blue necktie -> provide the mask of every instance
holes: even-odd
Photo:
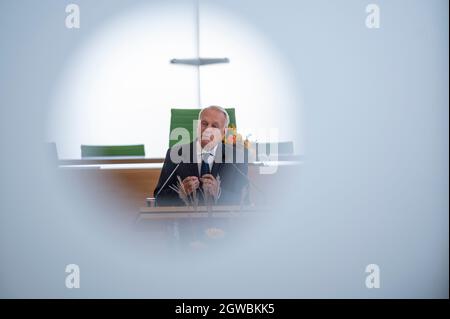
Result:
[[[201,166],[201,171],[200,176],[202,176],[206,174],[210,174],[210,168],[208,163],[203,160],[202,159]]]

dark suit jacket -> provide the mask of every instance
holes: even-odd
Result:
[[[248,181],[245,176],[248,174],[248,168],[247,161],[248,157],[246,152],[233,146],[221,143],[216,150],[215,159],[210,173],[215,177],[220,176],[221,184],[221,192],[217,204],[240,204],[241,201],[248,202],[248,196],[244,196],[244,188],[247,187]],[[154,191],[157,205],[161,206],[170,205],[185,205],[179,197],[177,193],[168,186],[171,185],[176,185],[178,181],[177,176],[180,176],[181,180],[189,176],[195,176],[199,177],[199,168],[196,155],[196,142],[188,144],[175,146],[167,151],[164,164],[161,173],[157,186]],[[177,163],[173,162],[170,155],[172,151],[185,158],[176,169]],[[163,188],[161,188],[175,168],[175,172]],[[198,191],[199,200],[199,204],[203,204],[203,200],[202,196]]]

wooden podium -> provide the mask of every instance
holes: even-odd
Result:
[[[206,206],[198,206],[196,211],[193,207],[179,206],[163,206],[159,207],[141,207],[138,219],[141,220],[168,220],[192,218],[194,219],[209,218],[235,218],[256,216],[267,210],[260,207],[250,206],[212,206],[209,212]]]
[[[176,242],[193,240],[195,238],[201,238],[207,229],[222,230],[229,236],[239,230],[245,230],[250,225],[254,225],[256,220],[260,220],[262,216],[266,215],[268,209],[254,206],[212,206],[208,212],[207,206],[199,206],[195,211],[193,207],[179,206],[169,206],[155,207],[141,207],[136,223],[137,229],[144,231],[148,235],[162,234],[166,238]]]

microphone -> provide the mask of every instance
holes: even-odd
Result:
[[[181,162],[176,165],[176,166],[172,171],[171,173],[165,181],[157,193],[154,197],[155,201],[155,203],[157,199],[162,190],[164,189],[166,185],[169,181],[178,168],[182,162]]]

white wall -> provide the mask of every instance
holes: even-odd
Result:
[[[147,157],[163,157],[168,146],[170,114],[170,108],[197,108],[197,67],[169,64],[171,58],[191,58],[196,56],[195,14],[196,7],[194,2],[187,1],[182,3],[136,6],[113,17],[91,31],[86,39],[80,42],[73,55],[67,59],[65,69],[55,90],[49,121],[49,140],[56,141],[60,158],[79,158],[81,144],[107,145],[122,144],[145,144]],[[300,106],[299,93],[292,90],[292,78],[283,61],[283,56],[258,29],[226,11],[219,5],[212,6],[202,2],[200,6],[200,56],[205,57],[229,57],[232,63],[220,65],[202,66],[201,71],[201,107],[213,104],[236,108],[236,113],[239,131],[253,140],[266,141],[274,137],[269,134],[275,129],[279,139],[295,141],[300,117],[293,118]]]

